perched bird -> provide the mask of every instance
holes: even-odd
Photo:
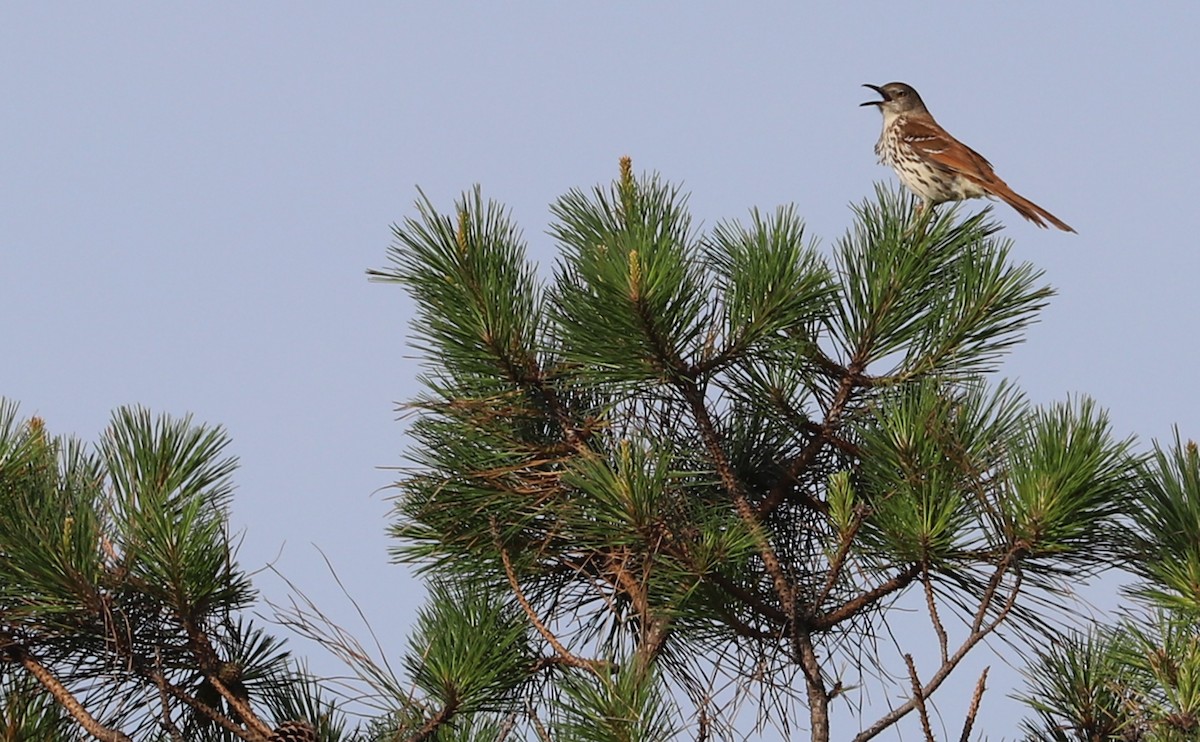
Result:
[[[995,174],[990,163],[982,156],[950,135],[932,117],[916,90],[904,83],[892,82],[883,86],[863,85],[881,94],[883,100],[863,102],[861,106],[877,106],[883,115],[883,129],[875,148],[881,164],[892,166],[902,184],[924,200],[924,206],[932,207],[940,203],[992,195],[1009,204],[1023,217],[1043,228],[1049,223],[1062,230],[1071,232],[1075,230],[1039,206],[1019,195]]]

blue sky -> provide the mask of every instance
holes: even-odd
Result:
[[[0,391],[59,432],[95,440],[115,406],[133,403],[226,426],[241,464],[233,521],[245,534],[242,563],[256,568],[270,561],[338,618],[352,617],[314,547],[324,550],[393,653],[399,652],[421,588],[386,556],[386,491],[407,444],[394,404],[414,396],[417,367],[406,344],[411,303],[398,287],[368,284],[363,271],[384,265],[390,224],[412,214],[418,185],[443,209],[473,183],[509,206],[544,270],[554,262],[546,206],[565,190],[613,179],[621,154],[689,190],[694,217],[704,224],[793,201],[826,247],[851,224],[849,205],[871,194],[873,181],[894,179],[871,152],[881,122],[861,84],[903,80],[915,86],[944,127],[989,158],[1010,185],[1075,227],[1079,235],[1039,230],[998,204],[1017,258],[1034,262],[1061,293],[1004,368],[1038,402],[1089,393],[1110,409],[1116,431],[1143,439],[1200,435],[1196,274],[1197,74],[1200,13],[1194,3],[813,3],[440,3],[11,4],[0,12],[3,124],[0,142]],[[991,739],[1014,736],[1018,709],[1004,696],[1016,680],[994,657],[981,719]],[[965,674],[940,697],[950,729],[956,729],[975,678]],[[287,588],[267,573],[257,583],[277,601]]]

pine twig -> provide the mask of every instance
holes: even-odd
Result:
[[[922,575],[921,579],[923,584],[928,609],[931,622],[938,637],[941,661],[945,663],[948,658],[948,638],[937,609],[927,565],[923,565]]]
[[[904,657],[909,673],[915,704],[918,711],[925,737],[927,742],[935,742],[932,732],[928,713],[921,683],[911,654],[905,653]]]
[[[499,535],[493,519],[492,528],[496,547],[499,552],[506,576],[518,602],[535,628],[552,647],[565,664],[599,674],[595,662],[578,657],[569,651],[548,628],[541,620],[528,601],[521,588],[507,551],[500,542]]]
[[[981,702],[982,697],[986,689],[986,681],[990,667],[985,667],[977,683],[971,703],[964,723],[964,727],[960,738],[960,742],[969,742],[969,736],[978,712]]]

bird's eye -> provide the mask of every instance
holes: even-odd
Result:
[[[903,97],[907,95],[907,91],[901,90],[896,93],[896,97]]]

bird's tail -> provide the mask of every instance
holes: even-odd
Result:
[[[994,195],[1004,201],[1017,211],[1020,215],[1042,228],[1046,228],[1048,222],[1061,230],[1074,233],[1074,229],[1041,207],[1016,193],[1005,184],[1002,188],[991,184]]]

